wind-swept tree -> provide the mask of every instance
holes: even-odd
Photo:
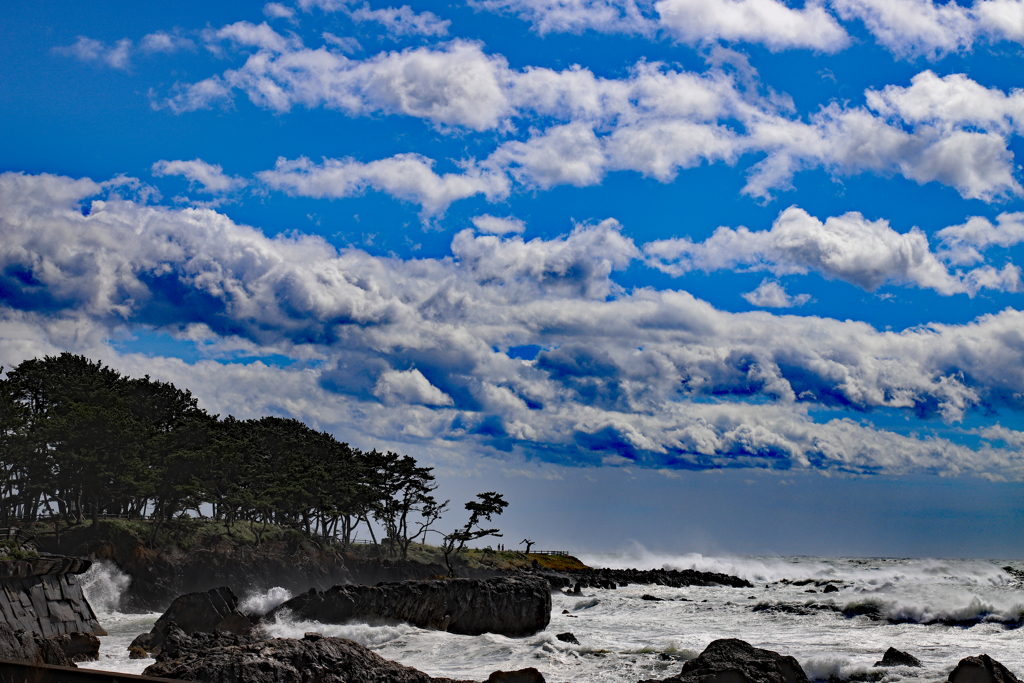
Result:
[[[503,537],[498,528],[484,528],[480,526],[480,520],[490,522],[493,515],[500,515],[508,505],[501,494],[494,492],[487,492],[476,495],[477,500],[466,503],[465,508],[471,512],[469,519],[465,525],[444,536],[442,542],[442,549],[450,576],[455,578],[456,574],[453,565],[454,558],[464,550],[468,542],[489,536]]]

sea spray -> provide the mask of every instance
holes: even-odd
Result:
[[[254,592],[246,595],[240,602],[237,609],[244,614],[261,616],[268,613],[269,611],[292,598],[292,593],[286,589],[278,586],[270,589],[264,592]]]
[[[131,582],[131,577],[124,573],[112,563],[105,561],[95,561],[92,565],[80,578],[84,595],[96,614],[101,618],[119,612],[123,597]]]

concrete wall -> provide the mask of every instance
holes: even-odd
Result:
[[[77,558],[41,558],[37,560],[0,561],[0,565],[21,565],[0,568],[0,623],[6,623],[10,628],[38,633],[48,637],[69,633],[86,633],[96,635],[106,635],[85,597],[77,574],[85,571],[91,563]]]

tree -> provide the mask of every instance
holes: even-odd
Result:
[[[525,554],[529,554],[531,549],[535,542],[531,540],[525,539],[519,544],[526,544],[526,549]]]
[[[467,502],[464,508],[470,511],[470,518],[463,527],[443,536],[442,548],[450,577],[456,577],[453,565],[454,558],[465,549],[466,543],[488,536],[503,537],[498,528],[483,528],[479,525],[481,520],[491,521],[492,515],[500,515],[508,504],[498,492],[486,492],[475,496],[479,500]]]
[[[407,557],[409,545],[418,538],[425,535],[430,527],[446,511],[449,500],[439,504],[431,494],[437,488],[431,467],[418,467],[415,459],[408,455],[402,456],[394,452],[380,453],[374,450],[364,456],[369,482],[377,494],[372,507],[374,519],[382,524],[386,533],[386,543],[389,553],[393,556]]]

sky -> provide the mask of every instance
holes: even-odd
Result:
[[[211,414],[294,417],[359,447],[397,450],[433,467],[455,509],[480,491],[503,491],[511,504],[501,521],[508,548],[522,536],[550,548],[603,553],[641,548],[664,552],[1024,558],[1024,230],[1024,0],[977,0],[972,4],[926,0],[534,0],[207,2],[46,1],[5,3],[0,43],[0,365],[69,351],[188,388]]]

